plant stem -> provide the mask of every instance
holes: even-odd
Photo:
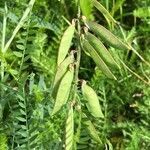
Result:
[[[5,4],[5,8],[3,20],[3,25],[2,34],[2,38],[1,49],[2,53],[1,66],[1,81],[3,81],[4,75],[4,69],[5,71],[4,64],[4,51],[5,43],[6,31],[7,17],[7,13],[8,11],[6,3]]]
[[[80,1],[78,0],[78,11],[77,18],[78,16],[77,23],[77,36],[78,40],[77,45],[78,43],[77,48],[77,54],[76,63],[75,74],[74,81],[75,81],[73,89],[74,89],[73,102],[77,102],[77,98],[78,94],[77,96],[78,86],[78,80],[79,82],[78,76],[80,67],[81,53],[81,48],[80,39],[81,31],[80,20],[81,16],[80,7],[80,3],[79,3]],[[81,123],[82,117],[82,113],[79,109],[80,112],[78,113],[79,117],[78,119],[79,119],[78,123],[77,124],[77,129],[75,135],[74,134],[75,140],[74,145],[74,149],[76,149],[76,141],[77,143],[79,139],[78,138],[80,137]],[[81,107],[81,105],[79,99],[78,100],[78,105],[80,109]]]
[[[145,83],[145,84],[150,85],[150,82],[149,81],[145,81],[142,77],[133,71],[120,59],[119,58],[120,61],[127,70],[129,71],[139,79]]]
[[[79,31],[81,30],[80,23],[80,17],[81,15],[79,1],[78,3],[78,11],[77,18],[78,16],[77,23],[77,28],[79,37],[78,38],[77,54],[76,64],[75,75],[74,79],[75,83],[74,87],[74,91],[73,102],[76,98],[77,87],[78,81],[78,77],[80,65],[81,53],[80,37],[81,32]]]
[[[5,4],[5,10],[3,20],[3,24],[2,37],[2,43],[1,47],[2,49],[2,53],[4,50],[5,43],[6,29],[7,15],[7,11],[8,13],[6,2]]]
[[[131,49],[142,61],[150,67],[150,63],[143,58],[131,45],[130,47]]]
[[[106,8],[109,12],[109,0],[106,0]]]

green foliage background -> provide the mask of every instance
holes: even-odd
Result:
[[[52,83],[55,75],[58,50],[62,36],[68,25],[67,20],[71,22],[73,18],[77,18],[78,10],[77,0],[49,0],[36,0],[32,10],[23,26],[18,32],[5,55],[0,52],[1,64],[4,56],[5,60],[5,71],[3,80],[0,81],[0,91],[1,95],[0,102],[0,150],[5,150],[9,149],[14,150],[30,150],[34,149],[39,150],[61,150],[64,146],[64,141],[66,113],[66,106],[63,107],[60,112],[53,116],[50,115],[54,105],[54,100],[51,95],[52,89]],[[125,68],[120,71],[114,71],[117,81],[110,80],[96,67],[92,59],[82,53],[79,74],[79,79],[83,79],[87,80],[90,86],[95,90],[99,97],[103,113],[105,117],[104,119],[97,119],[91,116],[84,105],[80,87],[78,90],[78,99],[81,101],[82,111],[88,113],[88,118],[92,121],[103,144],[99,145],[92,139],[87,131],[84,122],[84,117],[81,121],[79,108],[75,106],[74,116],[75,126],[74,145],[74,149],[85,149],[98,150],[102,149],[127,150],[149,150],[150,148],[150,93],[150,87],[142,82],[132,74]],[[150,4],[149,0],[101,0],[100,2],[113,16],[120,24],[120,27],[114,28],[108,25],[104,17],[94,7],[87,5],[85,11],[91,20],[93,20],[103,25],[119,37],[132,44],[144,58],[150,62],[150,30],[149,26],[150,18]],[[12,33],[28,4],[28,0],[0,0],[0,39],[2,45],[2,34],[4,9],[6,3],[8,10],[7,16],[6,41],[11,37]],[[132,52],[117,50],[111,47],[108,49],[114,56],[119,57],[133,70],[144,78],[149,80],[150,72],[150,68],[144,63]],[[73,40],[75,44],[72,44],[71,49],[76,49],[76,39]]]

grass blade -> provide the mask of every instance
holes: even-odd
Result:
[[[11,37],[6,44],[3,51],[5,53],[8,49],[10,45],[17,33],[23,25],[25,23],[26,19],[31,11],[33,6],[35,2],[35,0],[30,0],[29,4],[24,13],[18,24],[14,30]]]

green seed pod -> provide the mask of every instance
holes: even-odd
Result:
[[[96,0],[92,0],[93,5],[103,14],[106,19],[107,20],[112,21],[110,22],[116,23],[116,21],[107,10],[107,9]]]
[[[72,106],[70,106],[67,117],[66,123],[66,127],[65,142],[65,150],[72,150],[73,148],[73,144],[74,130],[74,123],[73,114],[73,110]]]
[[[72,51],[69,56],[57,67],[57,69],[55,77],[53,84],[53,89],[52,94],[53,98],[56,98],[56,94],[61,80],[65,73],[67,72],[69,64],[73,63],[74,61],[74,56]]]
[[[113,58],[110,53],[99,39],[92,34],[88,32],[87,32],[85,37],[88,41],[93,47],[100,56],[105,62],[105,63],[111,67],[121,68],[119,66]]]
[[[57,62],[57,66],[61,65],[60,64],[65,58],[69,50],[71,43],[74,33],[75,29],[75,25],[73,24],[69,26],[64,33],[62,38],[61,41],[59,49]]]
[[[99,68],[101,70],[102,70],[103,73],[108,77],[112,79],[115,79],[116,81],[116,78],[105,63],[95,50],[89,43],[87,40],[83,40],[82,46],[84,51],[87,51],[90,55],[96,64]]]
[[[103,40],[109,44],[113,47],[117,49],[126,50],[130,50],[130,47],[123,42],[119,39],[117,37],[104,27],[94,22],[86,22],[86,24],[91,30],[92,31]]]
[[[56,97],[55,104],[53,109],[52,114],[53,115],[60,110],[63,105],[67,102],[69,96],[72,83],[74,75],[74,67],[72,66],[70,66],[69,70],[68,70],[62,79],[59,86]]]
[[[87,117],[85,118],[86,120],[83,121],[83,123],[85,126],[85,127],[92,139],[101,144],[102,144],[102,142],[94,126],[90,120],[87,120]],[[86,116],[86,115],[85,114],[85,116]]]
[[[83,81],[82,86],[82,93],[84,98],[87,102],[87,104],[86,104],[89,111],[94,117],[99,117],[104,118],[104,116],[101,110],[101,107],[99,103],[98,97],[94,90],[89,86],[87,85],[85,81]]]

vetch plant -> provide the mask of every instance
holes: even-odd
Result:
[[[113,56],[107,49],[104,45],[103,42],[110,46],[114,47],[116,50],[118,49],[127,51],[132,50],[145,62],[149,65],[149,63],[145,61],[143,57],[135,50],[129,45],[121,40],[108,30],[104,27],[95,22],[86,20],[86,18],[81,16],[80,11],[80,6],[78,8],[78,18],[74,20],[72,25],[71,23],[64,33],[62,37],[58,53],[57,66],[56,73],[53,86],[53,97],[55,101],[53,109],[50,115],[54,115],[61,111],[63,106],[68,105],[68,115],[66,127],[65,149],[72,149],[75,147],[77,141],[74,140],[73,135],[75,127],[73,120],[74,118],[73,111],[76,107],[76,105],[80,105],[80,111],[77,113],[81,113],[81,119],[93,141],[98,142],[98,146],[97,148],[102,146],[102,141],[94,126],[94,124],[90,121],[90,117],[82,112],[82,108],[83,106],[87,108],[89,114],[94,117],[94,119],[100,118],[103,119],[104,115],[102,111],[100,106],[99,99],[95,91],[91,87],[86,84],[86,82],[81,80],[81,89],[84,101],[77,100],[80,80],[78,77],[78,73],[80,68],[81,50],[83,50],[86,55],[90,56],[98,67],[108,78],[112,79],[117,80],[113,72],[114,68],[118,69],[118,70],[122,69],[121,63],[125,67],[132,73],[147,84],[150,84],[130,69],[119,59],[122,62],[118,63]],[[98,1],[92,0],[91,2],[105,17],[109,23],[111,22],[116,23],[116,22],[110,14]],[[69,52],[71,45],[75,43],[72,42],[75,41],[77,46],[75,52]],[[81,7],[81,9],[86,15],[85,9]],[[80,1],[80,5],[84,7],[83,3],[84,2]],[[82,24],[87,27],[82,27]],[[71,132],[69,137],[68,132]],[[75,37],[76,41],[72,39]],[[69,107],[71,103],[71,108]],[[72,60],[70,59],[72,56]],[[86,13],[89,14],[89,12]]]
[[[1,49],[0,56],[1,66],[0,70],[1,74],[0,90],[1,94],[0,107],[0,144],[3,150],[10,149],[19,149],[59,150],[63,149],[67,150],[88,149],[96,150],[103,149],[132,149],[143,146],[150,138],[148,130],[150,122],[148,118],[149,114],[149,90],[150,80],[148,75],[150,63],[148,62],[147,51],[142,50],[142,56],[140,55],[137,42],[136,35],[133,30],[126,32],[127,28],[122,19],[126,18],[122,11],[124,8],[123,4],[127,2],[123,0],[110,1],[86,0],[74,0],[52,1],[42,0],[40,1],[30,0],[20,20],[16,21],[13,31],[11,30],[13,25],[8,24],[9,18],[8,14],[12,5],[7,2],[2,10],[3,19],[0,22],[0,28],[2,27]],[[142,8],[132,14],[136,17],[144,17]],[[15,1],[11,3],[16,6],[20,5],[20,1]],[[20,8],[15,9],[14,13],[18,14]],[[26,6],[26,2],[22,2],[22,6]],[[131,42],[134,38],[134,44]],[[146,14],[146,21],[148,19]]]

